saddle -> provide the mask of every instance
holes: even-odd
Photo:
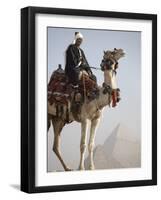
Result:
[[[68,78],[63,70],[60,65],[57,70],[53,72],[48,85],[48,100],[51,106],[54,102],[55,103],[59,105],[68,105],[68,102],[72,100],[73,96],[76,96],[76,94],[79,94],[80,97],[82,102],[83,102],[85,97],[90,101],[98,96],[98,91],[99,93],[98,87],[96,81],[92,79],[89,75],[83,74],[82,75],[80,79],[78,84],[79,86],[77,90],[75,90],[69,82]]]
[[[68,82],[68,80],[63,69],[62,69],[60,65],[57,70],[52,73],[48,86],[48,100],[51,106],[53,103],[62,104],[66,104],[67,106],[68,101],[70,98],[70,94],[67,88]]]

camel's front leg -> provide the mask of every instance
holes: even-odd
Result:
[[[91,170],[95,169],[93,158],[93,153],[94,145],[96,130],[99,120],[99,118],[95,118],[97,119],[93,119],[91,122],[90,136],[89,141],[88,148],[90,160],[90,164],[89,169]]]
[[[87,121],[85,121],[81,123],[81,135],[80,150],[80,163],[79,168],[80,170],[84,170],[85,169],[84,164],[84,159],[86,147],[87,133],[87,127],[88,129],[87,125]]]

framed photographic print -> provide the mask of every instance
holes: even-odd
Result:
[[[145,14],[87,10],[64,9],[58,8],[26,7],[21,10],[21,190],[29,193],[108,188],[153,185],[157,185],[157,16],[153,14]]]

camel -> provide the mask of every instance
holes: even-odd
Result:
[[[112,51],[104,51],[104,55],[100,66],[104,74],[104,83],[99,88],[99,96],[95,99],[89,102],[85,99],[81,107],[81,111],[79,113],[75,113],[69,110],[69,117],[71,121],[76,121],[81,123],[81,129],[80,152],[80,157],[79,170],[85,170],[84,162],[85,158],[85,154],[87,146],[87,131],[89,123],[90,125],[90,134],[88,144],[88,148],[90,160],[90,164],[89,169],[94,170],[95,168],[93,158],[93,150],[94,150],[96,130],[100,121],[100,118],[104,107],[110,105],[111,101],[111,91],[117,90],[116,77],[116,70],[118,66],[118,60],[125,55],[122,49],[116,49],[116,48]],[[53,113],[54,105],[48,105],[48,131],[52,123],[54,131],[54,139],[53,150],[57,156],[61,163],[65,171],[69,171],[71,170],[65,163],[62,157],[60,149],[61,136],[61,132],[63,128],[66,124],[66,114],[60,117],[56,116],[54,112]]]

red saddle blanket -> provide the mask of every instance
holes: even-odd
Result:
[[[75,90],[69,82],[67,77],[66,77],[64,73],[60,74],[54,74],[53,72],[53,74],[48,85],[48,100],[50,104],[56,103],[59,104],[65,104],[67,105],[69,100],[71,99],[71,94],[77,91],[75,91]],[[95,92],[97,89],[97,83],[88,76],[87,75],[83,75],[81,79],[78,84],[79,84],[78,91],[82,96],[83,98],[85,94],[88,97],[90,97],[94,91]]]
[[[52,79],[48,85],[48,99],[50,103],[51,104],[55,103],[60,104],[67,104],[69,99],[70,99],[70,94],[69,87],[66,85],[68,85],[66,80],[53,79],[53,81]]]
[[[79,83],[79,90],[82,94],[86,94],[87,97],[91,95],[91,93],[96,91],[98,88],[96,81],[92,79],[87,75],[83,74]]]

